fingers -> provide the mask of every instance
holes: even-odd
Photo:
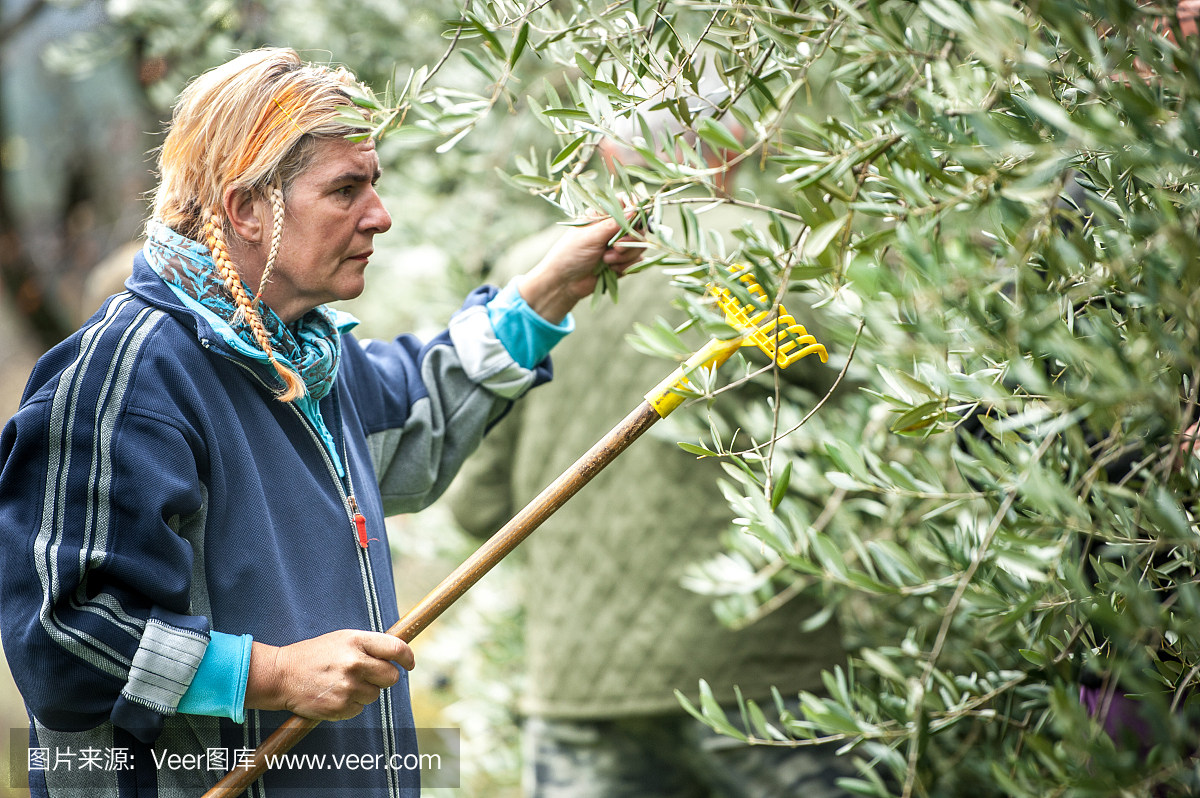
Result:
[[[620,224],[612,217],[606,216],[593,223],[587,229],[593,231],[596,237],[607,236],[604,240],[606,241],[617,235],[621,228]]]
[[[391,662],[398,662],[410,671],[415,663],[411,648],[402,640],[385,634],[366,632],[356,632],[353,637],[359,656],[346,667],[347,687],[346,697],[350,700],[364,705],[372,703],[379,698],[379,690],[390,688],[400,680],[400,672]]]
[[[645,251],[641,237],[632,235],[626,235],[614,243],[605,250],[601,258],[602,262],[612,268],[620,274],[629,266],[641,259]]]
[[[415,657],[408,644],[396,637],[387,634],[363,632],[360,641],[363,652],[379,660],[395,662],[408,670],[412,670],[415,665]]]
[[[644,250],[641,248],[625,248],[618,245],[606,250],[602,258],[603,262],[619,273],[637,261],[641,259]]]
[[[633,232],[625,235],[607,246],[601,255],[600,260],[619,274],[631,265],[641,259],[644,253],[644,246],[639,246],[644,240],[642,222],[633,224]],[[626,211],[625,215],[626,221],[632,222],[639,216],[639,209],[632,199],[622,194],[620,198]],[[621,229],[621,225],[611,217],[605,217],[605,232],[609,232],[609,242]],[[637,246],[627,246],[630,244],[640,244]]]

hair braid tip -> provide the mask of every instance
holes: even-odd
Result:
[[[284,402],[293,402],[303,397],[306,393],[306,387],[303,381],[295,371],[285,366],[272,354],[270,361],[285,385],[284,391],[276,396],[278,400]]]

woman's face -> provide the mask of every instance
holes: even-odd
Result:
[[[357,143],[341,138],[319,140],[312,165],[294,180],[286,198],[284,223],[280,248],[263,300],[288,324],[316,306],[331,301],[357,297],[365,287],[364,273],[373,249],[373,236],[389,230],[391,219],[374,187],[380,175],[379,160],[372,141]]]

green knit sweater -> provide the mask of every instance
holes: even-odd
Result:
[[[832,622],[813,634],[801,633],[799,624],[820,609],[811,600],[797,598],[756,624],[736,632],[723,628],[712,613],[711,598],[690,592],[679,584],[686,567],[722,551],[719,535],[729,527],[732,516],[715,483],[722,472],[715,461],[698,461],[651,429],[523,543],[528,564],[526,637],[529,680],[522,710],[541,716],[596,719],[681,711],[673,689],[695,697],[699,678],[707,679],[720,702],[733,703],[736,684],[748,698],[769,699],[772,684],[791,696],[801,689],[821,692],[820,671],[844,660],[839,628]],[[460,523],[473,534],[489,536],[563,471],[633,408],[672,369],[670,362],[638,354],[623,340],[635,320],[650,324],[656,316],[673,317],[666,277],[653,270],[621,281],[619,305],[604,299],[593,312],[586,301],[576,309],[577,329],[553,351],[555,379],[521,401],[468,461],[451,491],[451,506]],[[500,281],[535,264],[561,232],[552,229],[518,244],[496,269]]]

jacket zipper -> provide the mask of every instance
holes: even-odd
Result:
[[[373,608],[372,625],[379,631],[384,631],[382,612],[378,599],[378,590],[367,551],[368,543],[365,518],[361,513],[354,497],[346,437],[343,431],[342,438],[342,456],[347,482],[350,487],[349,504],[354,513],[354,519],[360,546],[358,553],[366,577]],[[393,729],[394,719],[394,710],[390,688],[381,691],[380,709],[385,751],[390,763],[398,748]],[[390,768],[386,771],[389,793],[399,798],[399,782],[395,771]],[[340,395],[335,384],[332,395],[332,401],[337,419],[341,421]]]

